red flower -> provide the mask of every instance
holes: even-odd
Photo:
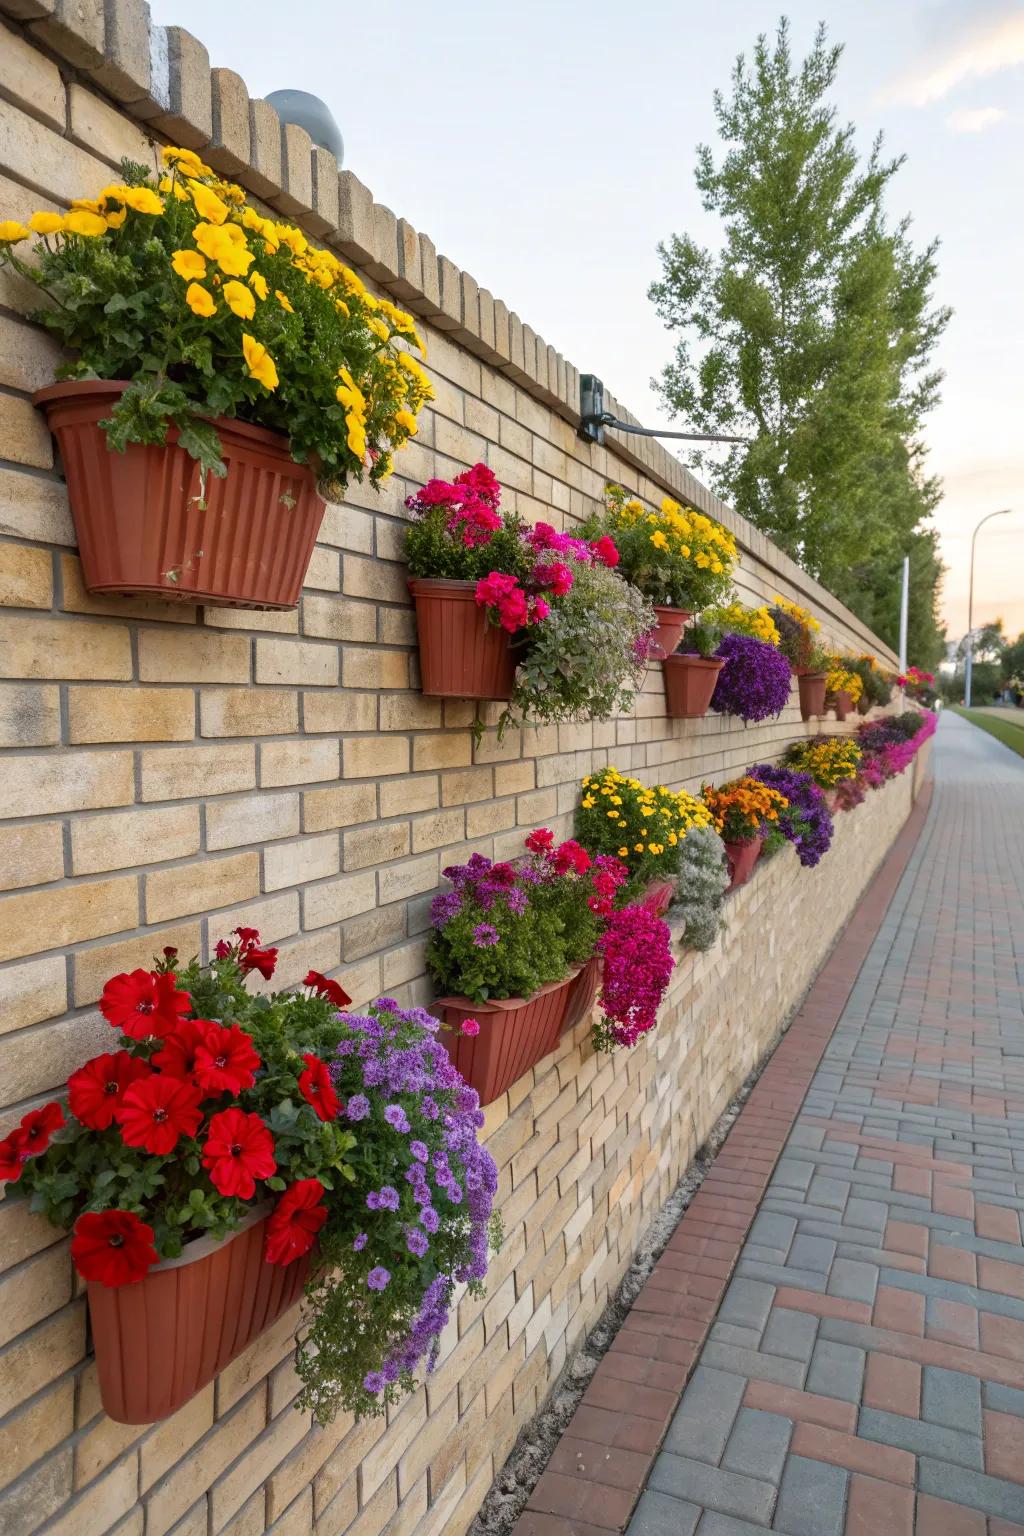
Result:
[[[125,1090],[140,1079],[150,1075],[150,1070],[145,1062],[123,1050],[115,1053],[104,1053],[92,1059],[68,1079],[68,1098],[70,1111],[86,1128],[101,1131],[109,1128],[122,1104]]]
[[[116,1114],[124,1144],[141,1148],[154,1155],[166,1155],[172,1151],[181,1137],[194,1135],[202,1120],[199,1092],[193,1085],[173,1077],[152,1074],[127,1088]]]
[[[15,1181],[20,1178],[26,1160],[45,1151],[53,1134],[66,1123],[60,1103],[53,1102],[37,1110],[28,1112],[22,1119],[19,1126],[0,1142],[0,1182]]]
[[[602,563],[611,569],[617,566],[620,560],[620,554],[614,542],[609,536],[605,535],[592,543],[591,548],[596,558]]]
[[[310,970],[304,979],[303,984],[311,988],[319,995],[326,997],[340,1009],[351,1003],[351,998],[337,982],[329,979],[316,971]]]
[[[298,1076],[298,1086],[303,1096],[312,1107],[321,1120],[328,1121],[336,1118],[339,1106],[339,1100],[325,1064],[313,1054],[305,1053],[303,1057],[307,1068]]]
[[[71,1255],[80,1275],[88,1281],[96,1281],[108,1287],[137,1283],[143,1279],[151,1266],[158,1262],[153,1229],[130,1211],[113,1209],[99,1213],[84,1213],[76,1222],[71,1247]]]
[[[148,1037],[165,1035],[176,1025],[180,1016],[188,1012],[190,1005],[189,993],[176,989],[176,976],[171,972],[160,974],[138,969],[131,973],[115,976],[106,983],[100,1002],[100,1010],[110,1023],[131,1038],[142,1040]]]
[[[544,853],[551,849],[554,837],[553,833],[545,827],[532,832],[525,840],[525,845],[529,851],[536,853]]]
[[[154,1054],[151,1059],[153,1065],[169,1076],[184,1080],[192,1080],[196,1066],[196,1051],[205,1039],[206,1030],[210,1027],[210,1021],[182,1019],[174,1030],[165,1036],[160,1051]]]
[[[204,1094],[214,1094],[226,1091],[236,1094],[254,1085],[254,1075],[261,1065],[261,1060],[252,1043],[250,1036],[237,1026],[226,1027],[213,1023],[206,1023],[204,1038],[195,1049],[195,1080]]]
[[[253,947],[242,952],[239,957],[239,961],[242,971],[246,973],[252,970],[258,970],[265,979],[269,980],[273,975],[277,963],[278,951],[276,947],[261,948]]]
[[[317,1178],[307,1178],[293,1183],[283,1194],[267,1223],[265,1256],[267,1262],[285,1265],[309,1251],[314,1242],[316,1234],[324,1224],[328,1214],[326,1206],[319,1203],[325,1189]]]
[[[254,928],[239,926],[232,932],[238,937],[240,947],[244,949],[258,946],[260,942],[260,931]]]
[[[553,858],[554,867],[557,874],[564,875],[572,871],[578,874],[584,874],[591,867],[591,860],[589,854],[575,840],[566,840],[555,850]]]
[[[273,1139],[267,1127],[259,1115],[232,1108],[213,1115],[203,1153],[203,1164],[208,1170],[211,1181],[221,1194],[249,1199],[255,1193],[255,1179],[270,1177],[276,1170]]]

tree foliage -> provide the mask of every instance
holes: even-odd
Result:
[[[667,406],[697,431],[743,433],[750,441],[732,447],[723,459],[699,455],[716,490],[863,616],[875,612],[884,638],[893,640],[890,595],[898,611],[900,562],[911,554],[918,641],[914,655],[930,661],[942,647],[934,603],[941,567],[926,519],[940,496],[937,482],[924,475],[918,434],[925,414],[937,401],[941,376],[930,360],[951,312],[933,303],[937,242],[915,250],[907,218],[891,226],[882,203],[903,158],[885,159],[879,137],[863,161],[857,153],[852,125],[840,126],[827,99],[842,55],[820,27],[807,59],[796,65],[791,54],[788,22],[781,20],[774,44],[759,36],[751,60],[737,59],[729,96],[717,91],[713,100],[724,151],[717,161],[710,145],[697,148],[696,181],[705,209],[722,220],[722,246],[713,253],[684,232],[659,247],[663,275],[649,293],[675,340],[675,353],[658,386]]]

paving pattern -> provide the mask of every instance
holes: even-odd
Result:
[[[628,1536],[762,1536],[765,1529],[804,1536],[1024,1536],[1024,774],[1024,761],[955,715],[945,715],[936,740],[936,786],[928,820],[871,945],[847,983],[848,998],[827,1046],[804,1097],[799,1075],[752,1098],[718,1162],[736,1197],[719,1178],[701,1217],[691,1208],[664,1257],[687,1284],[659,1309],[656,1285],[637,1315],[662,1331],[655,1351],[664,1373],[634,1372],[638,1394],[668,1383],[679,1340],[704,1337],[695,1368],[663,1435],[641,1450],[661,1444],[628,1525]],[[610,1528],[614,1489],[595,1489],[590,1508],[551,1527],[567,1532]],[[758,1127],[767,1135],[764,1159],[770,1168],[778,1119],[799,1112],[763,1196],[756,1193]],[[716,1263],[732,1276],[707,1329],[683,1321],[700,1317],[701,1279]],[[747,1234],[733,1269],[723,1239],[729,1222]],[[781,1049],[799,1049],[796,1025]]]

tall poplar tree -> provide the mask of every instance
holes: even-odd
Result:
[[[696,181],[705,209],[722,219],[722,245],[712,253],[681,233],[659,247],[663,275],[649,293],[677,344],[658,387],[669,409],[697,431],[745,434],[750,439],[721,458],[697,455],[717,491],[857,611],[888,620],[886,589],[904,554],[915,554],[920,639],[928,664],[942,642],[934,610],[941,568],[925,521],[940,496],[938,484],[923,473],[919,434],[924,415],[937,401],[941,376],[930,360],[951,312],[933,303],[937,242],[915,251],[907,218],[891,227],[882,202],[903,161],[883,157],[880,137],[864,160],[857,153],[852,125],[839,126],[827,96],[836,78],[842,47],[829,45],[822,24],[807,58],[797,67],[791,56],[788,21],[781,20],[773,46],[761,35],[750,59],[737,59],[730,96],[715,92],[715,112],[724,149],[718,161],[708,145],[698,147]]]

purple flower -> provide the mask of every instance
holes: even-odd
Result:
[[[719,673],[711,703],[712,710],[738,717],[749,723],[779,715],[788,702],[791,688],[790,666],[785,656],[773,645],[746,635],[726,634],[716,653],[726,664]]]
[[[367,1285],[371,1290],[382,1291],[389,1285],[391,1277],[390,1272],[382,1266],[375,1266],[369,1273],[367,1277]]]
[[[377,1208],[393,1211],[397,1211],[399,1207],[399,1193],[393,1186],[384,1185],[377,1194]],[[368,1202],[372,1196],[368,1196]]]
[[[409,1151],[418,1163],[426,1163],[429,1159],[429,1149],[421,1140],[412,1140],[409,1145]]]
[[[370,1371],[364,1376],[363,1383],[364,1389],[373,1394],[377,1394],[384,1390],[386,1383],[384,1375],[379,1372]]]
[[[357,1093],[348,1099],[345,1112],[348,1119],[354,1122],[361,1121],[369,1115],[371,1108],[369,1099],[363,1094]]]
[[[404,1134],[409,1132],[411,1127],[404,1109],[399,1105],[390,1104],[384,1109],[384,1119],[395,1129]]]
[[[353,1243],[353,1250],[358,1252],[365,1248],[368,1241],[368,1236],[365,1232],[361,1232],[356,1237]]]
[[[528,909],[529,899],[526,891],[517,888],[508,891],[505,898],[507,907],[514,915],[520,915]]]
[[[833,833],[833,820],[822,792],[808,773],[761,763],[750,769],[750,776],[783,794],[789,802],[787,809],[781,812],[777,823],[778,831],[795,846],[801,864],[806,867],[814,867],[830,846]]]
[[[473,929],[473,946],[480,948],[492,947],[500,943],[500,936],[496,928],[487,923],[480,923]]]
[[[431,905],[431,922],[434,927],[439,929],[444,927],[461,912],[463,903],[460,895],[455,891],[441,893],[435,896]]]
[[[428,1205],[422,1208],[420,1212],[420,1221],[423,1227],[428,1233],[433,1234],[438,1231],[440,1224],[440,1219],[438,1213],[433,1207]]]
[[[417,1228],[413,1228],[408,1231],[406,1238],[406,1244],[408,1249],[414,1256],[421,1257],[425,1255],[429,1248],[429,1242],[426,1234]]]

